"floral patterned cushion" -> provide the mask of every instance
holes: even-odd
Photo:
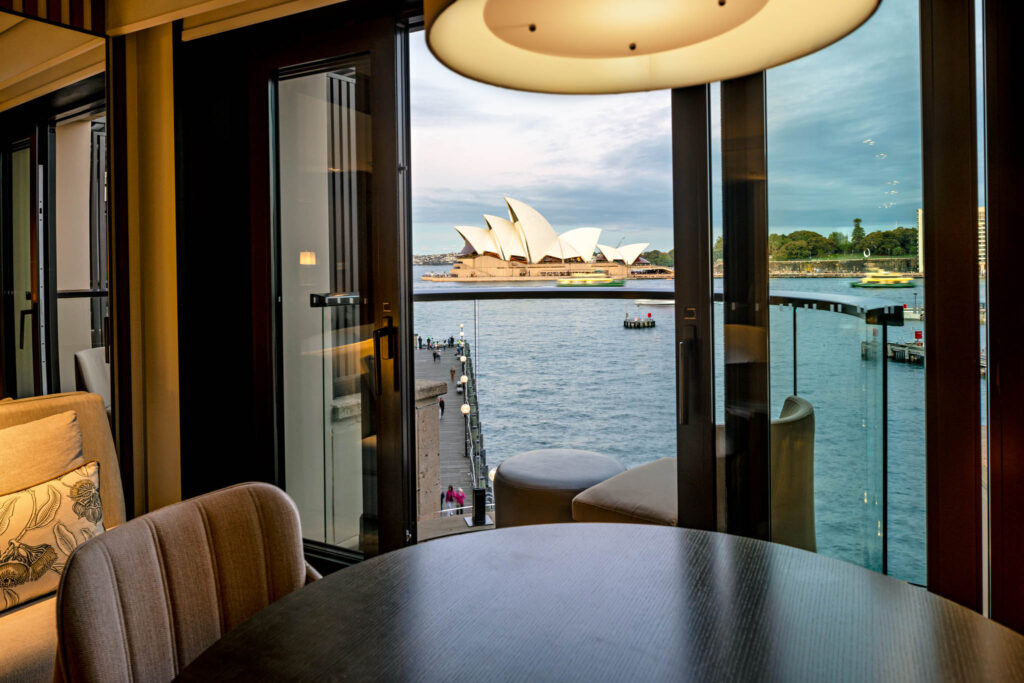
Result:
[[[47,482],[15,492],[0,496],[0,612],[56,590],[67,558],[79,544],[103,531],[98,461],[92,461]]]

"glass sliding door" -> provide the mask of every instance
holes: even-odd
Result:
[[[330,71],[281,78],[277,86],[278,174],[282,311],[282,346],[286,488],[300,506],[304,535],[310,539],[372,554],[376,549],[375,397],[377,393],[373,311],[367,306],[373,281],[367,238],[371,225],[368,195],[372,180],[371,112],[369,105],[370,64],[366,56],[336,64]]]
[[[273,76],[271,109],[273,214],[276,225],[279,310],[278,345],[282,484],[299,506],[305,539],[357,556],[368,557],[404,541],[399,533],[381,531],[382,520],[393,525],[405,525],[405,486],[381,477],[381,468],[398,461],[394,471],[405,472],[401,447],[402,374],[399,370],[400,302],[387,293],[398,290],[392,279],[398,277],[398,237],[384,237],[395,229],[396,181],[386,169],[396,169],[392,130],[390,147],[381,140],[395,118],[392,81],[389,100],[381,100],[388,79],[377,76],[374,46],[365,52],[354,56],[281,67]]]

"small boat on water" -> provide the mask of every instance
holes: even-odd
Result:
[[[911,288],[916,286],[912,277],[908,275],[898,274],[879,270],[870,273],[860,280],[851,283],[851,287],[870,288]]]
[[[557,286],[624,286],[624,279],[613,278],[607,275],[604,271],[599,270],[588,273],[578,273],[565,278],[561,278],[557,280]]]
[[[676,302],[672,299],[635,299],[634,303],[639,306],[674,306]]]

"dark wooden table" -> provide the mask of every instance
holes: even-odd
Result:
[[[1024,637],[927,591],[852,565],[788,547],[721,534],[645,525],[565,524],[501,529],[447,538],[384,555],[336,573],[295,592],[261,612],[210,648],[183,672],[180,680],[421,680],[425,681],[602,680],[1024,680]]]

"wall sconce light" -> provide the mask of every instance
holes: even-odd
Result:
[[[299,258],[299,264],[302,266],[316,266],[316,252],[312,251],[300,251]]]
[[[504,87],[535,92],[590,94],[629,92],[684,87],[748,75],[797,59],[834,43],[862,25],[879,6],[878,0],[632,0],[423,0],[428,47],[441,63],[468,78]]]

